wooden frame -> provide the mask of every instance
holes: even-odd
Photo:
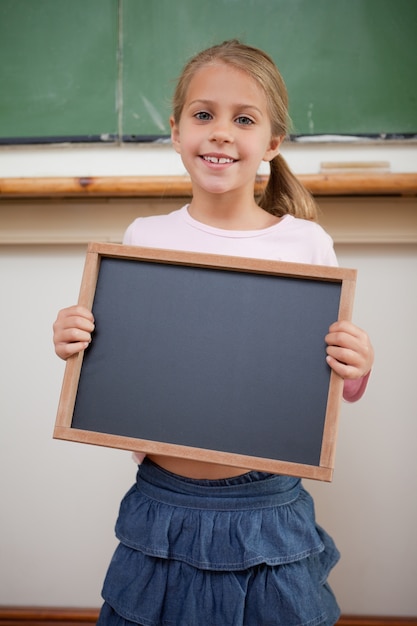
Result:
[[[92,243],[88,248],[78,303],[93,309],[96,321],[95,337],[88,350],[67,360],[54,433],[56,438],[155,454],[186,458],[249,469],[254,469],[330,481],[333,475],[338,417],[344,382],[326,365],[324,336],[330,323],[338,319],[351,319],[356,278],[356,270],[108,244]]]

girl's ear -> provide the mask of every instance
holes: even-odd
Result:
[[[171,115],[169,122],[170,120],[171,134],[171,138],[172,144],[177,153],[180,153],[180,143],[179,132],[179,128],[174,119]]]
[[[264,158],[263,156],[263,161],[268,161],[266,162],[272,161],[273,158],[277,156],[280,150],[280,146],[285,137],[285,135],[274,137],[271,138],[269,146],[265,153]]]

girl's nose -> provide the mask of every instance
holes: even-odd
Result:
[[[210,136],[210,140],[214,142],[224,143],[225,142],[233,142],[233,135],[231,127],[229,123],[225,121],[220,121],[220,120],[214,124],[212,127]]]

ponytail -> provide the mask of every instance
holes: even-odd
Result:
[[[296,217],[314,221],[318,221],[318,208],[312,196],[308,191],[298,180],[291,171],[283,157],[279,153],[270,163],[270,174],[268,183],[258,203],[262,208],[272,214],[280,217],[286,214],[290,214]]]

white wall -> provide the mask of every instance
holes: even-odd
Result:
[[[51,327],[58,309],[77,300],[86,246],[6,245],[0,248],[0,277],[1,293],[0,326],[2,333],[0,416],[0,492],[2,496],[0,522],[0,604],[66,606],[99,606],[101,584],[114,547],[113,529],[120,499],[134,480],[135,467],[128,453],[85,445],[51,440],[64,365],[53,353]],[[417,244],[337,244],[340,265],[359,268],[354,319],[370,332],[376,349],[376,364],[366,396],[358,405],[343,405],[333,484],[307,483],[316,499],[318,521],[334,535],[343,556],[331,579],[344,613],[417,615],[417,544],[414,531],[417,526],[416,484],[417,468],[417,412],[415,399],[417,292]]]
[[[117,146],[111,144],[102,146],[86,145],[59,145],[0,147],[0,177],[63,176],[121,176],[184,175],[186,172],[179,157],[170,144],[165,142],[150,144],[129,144]],[[417,171],[417,145],[415,141],[403,142],[368,143],[359,141],[342,144],[338,142],[324,143],[306,142],[301,143],[285,142],[282,147],[282,152],[294,173],[312,174],[320,172],[321,163],[385,163],[392,173],[413,173]],[[268,170],[266,163],[259,172],[264,173]]]
[[[333,535],[343,556],[331,579],[343,612],[348,613],[406,615],[417,615],[416,583],[417,579],[417,507],[416,488],[417,466],[416,442],[417,438],[417,410],[415,389],[417,342],[417,246],[374,246],[342,245],[337,248],[340,263],[347,267],[355,267],[359,270],[354,313],[355,322],[371,334],[376,354],[375,365],[366,395],[360,402],[353,404],[344,403],[341,415],[334,482],[330,485],[313,483],[308,486],[315,497],[318,519]]]
[[[1,249],[0,263],[2,292],[1,323],[4,337],[2,361],[0,487],[2,498],[0,564],[0,604],[98,606],[100,586],[106,565],[113,548],[113,525],[120,495],[132,479],[134,468],[128,454],[51,440],[64,364],[54,355],[51,340],[51,325],[58,309],[77,300],[84,248],[5,248]]]

